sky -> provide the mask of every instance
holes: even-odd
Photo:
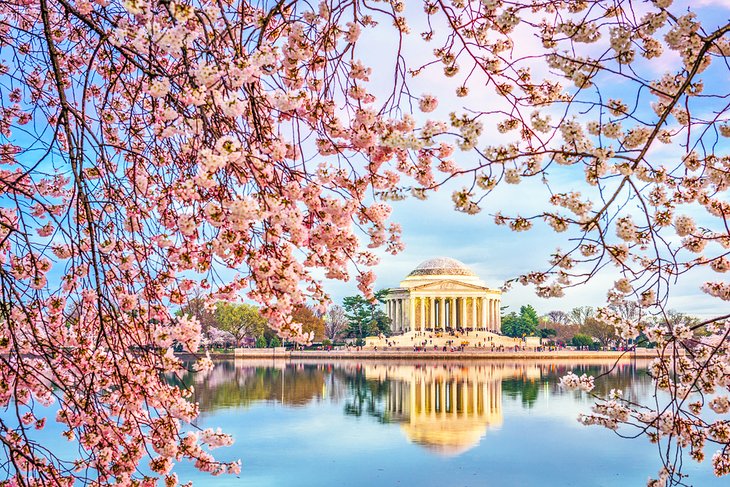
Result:
[[[500,287],[506,281],[526,272],[547,269],[547,260],[556,247],[568,248],[565,234],[558,235],[539,223],[529,232],[516,233],[494,223],[493,213],[500,211],[511,214],[539,213],[547,204],[548,189],[538,181],[529,181],[516,185],[505,185],[485,198],[482,213],[471,216],[453,210],[451,192],[470,182],[462,181],[445,187],[424,202],[411,198],[393,203],[392,220],[402,225],[405,251],[395,256],[380,252],[381,262],[374,270],[377,275],[376,289],[395,287],[422,261],[441,256],[456,258],[466,264],[482,278],[489,287]],[[567,290],[563,298],[550,300],[537,297],[532,288],[516,284],[502,296],[502,304],[516,311],[522,304],[532,304],[540,314],[556,309],[567,310],[577,306],[604,306],[606,292],[619,276],[614,268],[609,267],[588,284]],[[458,80],[445,79],[438,67],[408,80],[413,96],[418,97],[422,93],[437,94],[441,101],[432,118],[447,119],[449,111],[462,112],[465,106],[488,110],[501,108],[490,87],[479,89],[479,81],[470,84],[471,92],[467,99],[459,99],[452,95]],[[706,272],[697,272],[683,277],[671,290],[668,307],[700,317],[718,314],[718,301],[702,293],[699,288],[708,277],[718,278]],[[391,62],[383,53],[392,52],[392,39],[387,36],[366,32],[366,48],[360,51],[365,62],[373,66],[371,89],[376,92],[388,86],[377,78],[379,69]],[[425,30],[419,2],[407,2],[406,15],[414,33],[407,37],[403,53],[415,65],[432,60],[431,52],[423,47],[417,33]],[[692,3],[709,29],[718,22],[726,22],[730,2],[704,0]],[[666,72],[675,70],[681,63],[677,54],[666,50],[665,55],[639,66],[645,76],[656,79]],[[569,191],[577,186],[585,192],[585,183],[579,184],[583,174],[571,174],[569,170],[551,175],[551,185],[562,191]],[[327,282],[326,288],[336,304],[345,296],[357,294],[355,283]],[[601,95],[624,98],[629,104],[634,93],[623,93],[628,87],[612,80],[603,80]],[[512,136],[497,133],[495,126],[486,124],[479,146],[502,144]],[[677,151],[684,152],[680,147],[666,146],[653,149],[650,155],[653,159],[677,160]],[[517,30],[515,56],[536,46],[537,40]],[[460,166],[467,167],[474,163],[475,153],[456,153],[455,160]],[[708,88],[717,88],[727,83],[727,70],[724,78],[704,80]],[[649,97],[638,102],[644,114],[648,114]],[[717,154],[726,154],[728,146],[726,142],[715,149]],[[608,41],[605,36],[593,49],[603,49]],[[675,2],[679,12],[686,9],[688,2]],[[550,75],[544,68],[536,67],[538,74]],[[637,5],[637,9],[646,10],[646,5]],[[439,47],[435,42],[430,48]]]
[[[450,193],[470,181],[449,183],[424,201],[412,198],[392,203],[393,211],[391,220],[402,225],[405,250],[394,256],[378,251],[382,261],[373,270],[377,273],[376,289],[396,287],[417,265],[425,260],[442,256],[455,258],[466,264],[492,288],[500,287],[508,280],[530,271],[545,270],[551,253],[558,247],[568,248],[565,235],[557,235],[539,222],[531,232],[516,233],[494,223],[494,213],[501,210],[506,213],[527,215],[541,212],[547,203],[548,189],[538,181],[525,181],[518,185],[502,185],[485,199],[482,212],[476,215],[468,215],[454,211]],[[430,118],[447,120],[449,112],[463,113],[465,107],[492,110],[502,108],[491,87],[485,87],[476,77],[470,85],[471,95],[463,100],[453,95],[462,78],[446,79],[438,66],[408,80],[415,106],[421,93],[437,94],[440,99],[439,107]],[[542,314],[555,309],[568,310],[577,306],[600,306],[605,304],[605,292],[619,276],[610,267],[588,284],[567,290],[564,298],[547,300],[536,296],[531,288],[517,284],[503,295],[502,304],[508,306],[508,311],[518,310],[521,305],[531,304]],[[358,54],[373,70],[371,89],[375,94],[385,91],[392,76],[393,37],[380,28],[364,31]],[[699,287],[710,275],[702,273],[684,277],[672,290],[668,307],[697,316],[707,316],[729,311],[730,306],[702,293]],[[412,33],[404,39],[403,54],[413,66],[433,60],[431,49],[439,46],[436,42],[425,48],[417,33],[425,30],[422,2],[405,2]],[[710,28],[729,19],[730,0],[675,1],[679,12],[691,4]],[[677,54],[668,53],[658,59],[640,66],[647,74],[656,77],[677,65]],[[357,294],[356,282],[325,281],[325,287],[334,302],[339,304],[345,296]],[[551,175],[551,185],[561,191],[571,191],[582,176],[564,168]],[[512,134],[499,134],[494,124],[486,123],[479,146],[494,145],[510,140]],[[518,27],[515,35],[517,56],[537,46],[537,41]],[[718,88],[725,94],[728,81],[727,69],[722,77],[706,79],[707,88]],[[455,158],[457,165],[468,167],[477,161],[476,154],[457,152]],[[677,147],[664,147],[652,152],[652,157],[673,160]],[[716,153],[726,155],[729,151],[726,143],[716,148]],[[620,82],[606,90],[620,93],[624,88]],[[550,75],[544,67],[534,66],[537,75]],[[446,31],[445,27],[436,25],[437,35]],[[636,8],[647,9],[646,3],[638,3]],[[59,266],[54,272],[63,272]],[[716,307],[725,304],[724,310]],[[416,110],[415,116],[423,118]]]

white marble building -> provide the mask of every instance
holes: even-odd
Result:
[[[391,327],[394,333],[402,333],[415,331],[482,330],[499,333],[501,326],[500,310],[501,300],[501,290],[488,288],[480,278],[464,264],[452,258],[441,257],[424,261],[400,283],[400,287],[390,289],[386,303],[387,313],[391,320]]]

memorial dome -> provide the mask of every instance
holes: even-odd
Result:
[[[476,276],[476,274],[468,267],[463,263],[455,259],[447,257],[439,257],[426,260],[416,267],[408,276],[427,276],[446,275],[453,276],[457,275],[462,276]]]

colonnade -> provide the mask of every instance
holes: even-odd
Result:
[[[500,310],[501,299],[497,296],[460,295],[454,296],[441,296],[415,295],[411,294],[399,296],[395,294],[386,301],[386,309],[388,316],[391,320],[391,327],[394,332],[421,331],[431,330],[436,331],[457,330],[483,330],[499,333],[501,327]]]

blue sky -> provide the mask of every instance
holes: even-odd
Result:
[[[448,184],[425,201],[413,199],[393,203],[392,221],[402,224],[405,250],[397,256],[381,253],[381,264],[374,269],[378,276],[376,289],[395,286],[423,260],[439,256],[449,256],[460,260],[469,266],[491,287],[499,287],[507,280],[529,271],[545,269],[547,260],[556,247],[567,248],[566,235],[557,235],[538,223],[531,232],[517,234],[494,224],[492,215],[498,211],[528,215],[542,210],[547,201],[548,189],[537,181],[526,181],[517,186],[505,185],[487,197],[480,214],[471,216],[454,211],[450,192],[470,182],[466,180]],[[458,76],[451,81],[443,77],[438,66],[408,81],[412,94],[417,97],[424,93],[437,94],[441,99],[439,107],[431,118],[446,120],[450,111],[462,112],[464,107],[490,109],[501,108],[491,88],[481,89],[479,82],[471,83],[471,95],[465,99],[456,98],[453,93],[460,80]],[[538,298],[530,288],[517,285],[503,296],[503,303],[512,310],[530,302],[541,314],[556,308],[566,310],[575,306],[604,304],[606,291],[618,276],[610,269],[587,285],[567,290],[565,298],[549,300]],[[368,30],[363,31],[363,42],[358,53],[373,69],[371,88],[376,94],[385,89],[385,83],[392,77],[391,62],[386,53],[394,53],[392,35],[379,35],[381,30]],[[684,277],[673,289],[670,298],[670,308],[701,316],[716,314],[718,303],[701,292],[698,288],[708,276],[705,272]],[[424,49],[418,33],[424,30],[421,2],[407,2],[406,17],[411,21],[412,33],[405,38],[404,54],[413,66],[433,60],[430,49]],[[690,5],[696,8],[709,29],[728,20],[730,10],[730,0],[675,1],[676,11],[680,12]],[[640,67],[656,77],[676,67],[677,56],[670,53]],[[354,282],[327,281],[326,288],[336,304],[344,297],[358,293]],[[561,191],[571,191],[580,175],[562,168],[561,172],[551,175],[551,183]],[[513,137],[497,133],[494,125],[486,121],[479,147],[498,144]],[[705,76],[706,85],[711,91],[725,93],[728,81],[727,70],[717,77]],[[455,157],[457,164],[467,168],[477,161],[476,153],[457,153]],[[518,50],[534,47],[537,43],[533,37],[521,37],[517,31]],[[672,159],[677,147],[665,147],[652,153],[652,157]],[[717,154],[728,154],[727,142],[715,149]],[[620,83],[609,88],[619,93],[623,88]],[[63,266],[56,266],[54,274],[63,273]],[[544,68],[538,68],[538,73],[547,74]],[[646,4],[640,3],[637,8],[646,9]],[[445,28],[437,26],[437,32],[444,32]]]
[[[381,253],[381,263],[375,270],[378,276],[376,288],[393,287],[423,260],[439,256],[453,257],[467,264],[491,287],[501,286],[505,281],[526,272],[545,269],[550,255],[557,247],[568,248],[567,234],[557,235],[538,222],[532,231],[518,234],[494,224],[492,215],[498,211],[526,216],[540,211],[547,206],[548,189],[538,181],[527,181],[517,185],[504,185],[485,199],[481,214],[470,216],[454,211],[450,192],[470,182],[465,180],[449,184],[425,201],[410,199],[393,203],[392,220],[402,224],[405,251],[395,256]],[[480,83],[470,83],[471,95],[464,99],[456,98],[453,93],[460,80],[445,79],[437,66],[408,81],[414,97],[427,92],[440,97],[439,109],[428,117],[446,120],[450,111],[463,112],[463,106],[491,110],[502,107],[490,88],[480,89]],[[604,306],[606,291],[619,276],[611,266],[588,284],[567,290],[564,298],[547,300],[537,297],[531,288],[517,284],[503,296],[503,303],[513,310],[530,302],[540,313],[585,305]],[[669,307],[694,315],[707,316],[717,314],[718,301],[710,298],[698,289],[704,281],[719,276],[703,271],[683,276],[671,290]],[[370,90],[386,89],[391,71],[385,69],[384,78],[378,79],[379,69],[389,65],[383,53],[391,51],[392,38],[365,30],[366,47],[359,52],[365,61],[374,67]],[[424,49],[417,33],[425,30],[419,4],[407,6],[405,14],[414,32],[405,39],[404,55],[413,65],[433,59],[429,49]],[[730,2],[703,0],[698,2],[676,2],[672,10],[681,14],[690,4],[708,30],[727,21]],[[666,72],[674,72],[682,65],[679,56],[667,49],[662,57],[640,63],[639,69],[645,77],[656,79]],[[581,167],[551,171],[551,186],[558,191],[582,190],[587,195]],[[631,105],[636,90],[612,79],[599,80],[602,96],[622,98]],[[675,145],[652,148],[649,158],[673,168],[685,150]],[[514,135],[497,133],[493,119],[487,119],[479,146],[494,145],[510,140]],[[727,70],[719,69],[720,76],[711,76],[709,70],[703,77],[707,91],[723,93],[728,81]],[[336,303],[345,296],[358,293],[354,283],[329,282],[327,288]],[[644,119],[655,117],[649,106],[654,99],[645,90],[636,113]],[[537,46],[537,41],[518,32],[516,54]],[[456,152],[455,160],[460,166],[469,167],[476,161],[477,154]],[[720,141],[715,154],[727,154],[727,141]],[[608,41],[605,37],[590,49],[602,50]],[[682,207],[678,213],[694,214],[698,208]],[[642,3],[635,6],[640,13],[646,11],[648,6]],[[537,73],[550,76],[544,68],[535,67]],[[420,121],[424,115],[415,114]],[[434,42],[429,48],[439,47]]]

